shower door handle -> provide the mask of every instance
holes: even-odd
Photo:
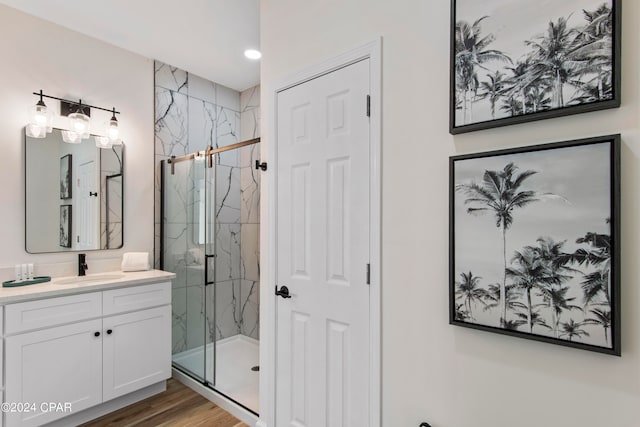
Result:
[[[204,266],[205,286],[215,284],[215,281],[210,281],[209,278],[209,260],[216,257],[214,256],[216,255],[209,255],[205,254]],[[215,276],[215,271],[214,274]]]
[[[290,298],[291,298],[288,287],[283,285],[278,291],[277,287],[276,285],[275,291],[275,295],[280,296],[285,299]]]

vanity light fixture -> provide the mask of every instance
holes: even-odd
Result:
[[[28,136],[38,138],[44,138],[46,134],[52,131],[52,122],[53,118],[51,113],[43,102],[43,98],[49,98],[61,101],[61,116],[67,116],[69,120],[69,129],[62,131],[63,140],[68,143],[79,143],[90,136],[90,117],[92,108],[112,113],[111,119],[106,124],[106,136],[96,137],[96,146],[103,148],[110,148],[114,145],[122,145],[119,133],[118,122],[116,118],[116,114],[121,114],[115,108],[109,109],[91,105],[83,104],[81,99],[77,102],[44,94],[41,89],[39,93],[35,92],[33,94],[40,97],[38,103],[30,109],[30,121],[26,127],[26,132]]]
[[[34,138],[43,138],[52,131],[52,123],[53,117],[51,112],[46,105],[43,100],[44,95],[41,89],[40,92],[34,94],[39,96],[39,100],[36,105],[29,108],[29,122],[26,128],[27,135]]]

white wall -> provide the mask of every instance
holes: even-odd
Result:
[[[290,0],[265,0],[261,2],[262,95],[263,135],[269,135],[273,112],[269,101],[274,82],[297,71],[383,36],[383,284],[383,387],[382,416],[384,427],[415,426],[427,420],[435,427],[564,427],[637,426],[640,398],[640,317],[636,307],[640,302],[637,281],[640,263],[639,184],[640,127],[639,44],[640,2],[624,2],[623,31],[623,93],[622,108],[455,136],[448,134],[449,24],[450,1],[386,0],[328,0],[313,2]],[[622,132],[622,358],[455,327],[448,325],[448,161],[449,155],[601,135]],[[271,142],[264,138],[262,146],[264,160]],[[262,212],[264,222],[267,214],[265,203]],[[262,245],[263,260],[268,246]],[[267,197],[266,185],[261,193]]]
[[[90,269],[93,261],[119,257],[125,251],[153,251],[153,62],[143,57],[0,5],[0,56],[2,60],[0,110],[0,146],[3,154],[0,181],[3,189],[0,193],[0,268],[11,267],[16,263],[33,262],[37,266],[46,263],[76,262],[76,254],[47,254],[33,255],[25,253],[24,234],[24,138],[23,128],[27,121],[27,109],[38,100],[32,93],[41,89],[47,94],[76,100],[80,98],[87,103],[107,108],[115,107],[123,113],[118,117],[125,145],[125,189],[124,248],[116,251],[92,251],[87,255]],[[92,126],[101,130],[103,122],[109,119],[110,114],[92,109]],[[44,100],[48,106],[58,109],[60,104],[52,100]],[[55,127],[65,126],[64,120],[53,121]]]

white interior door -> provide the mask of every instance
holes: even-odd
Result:
[[[92,249],[98,249],[100,241],[99,230],[99,205],[98,188],[99,184],[96,178],[96,162],[92,160],[81,164],[78,167],[77,191],[78,197],[77,219],[72,219],[77,222],[76,231],[76,240],[74,248],[79,250]]]
[[[305,426],[356,427],[369,425],[369,344],[370,288],[368,284],[370,213],[370,133],[367,104],[370,82],[370,60],[366,59],[277,93],[277,128],[276,277],[277,289],[288,288],[290,298],[277,297],[276,354],[276,426]]]

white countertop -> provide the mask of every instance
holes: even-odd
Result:
[[[72,278],[70,277],[55,277],[49,282],[38,284],[7,288],[0,288],[0,305],[18,302],[84,293],[89,292],[93,292],[170,280],[176,277],[175,273],[167,272],[159,270],[151,270],[147,271],[129,272],[116,271],[106,272],[92,275],[88,273],[85,277],[89,279],[96,277],[108,277],[104,279],[67,284],[58,283]],[[118,278],[112,278],[115,276],[123,276]]]

